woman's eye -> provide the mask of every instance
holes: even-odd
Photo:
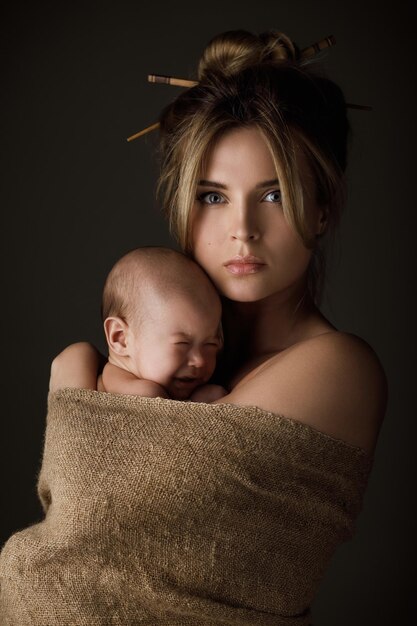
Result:
[[[222,195],[217,192],[206,192],[204,193],[203,193],[198,196],[198,200],[203,203],[210,204],[218,204],[222,202],[224,200]]]
[[[281,203],[282,199],[281,192],[280,190],[275,190],[270,192],[265,196],[264,200],[271,202]]]

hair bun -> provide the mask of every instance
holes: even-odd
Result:
[[[279,31],[268,31],[257,36],[245,30],[236,30],[223,33],[215,37],[209,42],[204,50],[198,66],[198,81],[208,80],[212,75],[231,76],[251,66],[260,64],[264,62],[271,63],[279,63],[284,61],[295,62],[299,57],[299,50],[289,37]]]

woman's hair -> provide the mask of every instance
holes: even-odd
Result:
[[[198,68],[198,84],[183,92],[164,109],[160,117],[160,150],[161,172],[158,184],[158,191],[173,234],[184,251],[192,255],[192,209],[195,202],[197,185],[209,150],[215,141],[228,130],[240,127],[256,126],[262,134],[271,153],[281,187],[284,215],[299,234],[306,246],[314,250],[308,273],[308,289],[314,300],[319,302],[324,272],[324,256],[316,237],[312,238],[304,210],[302,189],[296,161],[297,145],[303,150],[315,178],[317,198],[326,215],[326,232],[333,232],[345,200],[345,177],[347,142],[349,128],[344,97],[340,87],[313,68],[314,63],[302,59],[298,47],[285,35],[279,32],[271,31],[257,35],[239,30],[220,34],[210,41],[203,52]]]

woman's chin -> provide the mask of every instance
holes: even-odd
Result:
[[[217,287],[222,296],[233,301],[242,303],[257,302],[271,295],[275,292],[273,289],[267,289],[266,286],[250,284],[243,284],[243,280],[240,284],[229,285],[231,284],[223,285],[217,285]]]

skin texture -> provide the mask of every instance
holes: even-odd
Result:
[[[256,128],[231,130],[213,146],[201,179],[218,183],[214,185],[205,182],[198,187],[193,226],[194,256],[210,276],[221,293],[229,299],[225,319],[225,336],[230,338],[226,350],[237,357],[229,361],[227,385],[232,391],[220,401],[244,405],[256,405],[273,412],[286,415],[371,452],[374,448],[386,405],[386,382],[383,370],[374,352],[362,339],[336,330],[305,295],[306,272],[312,251],[306,248],[291,225],[286,221],[280,201],[279,183],[263,186],[264,182],[277,178],[272,158],[260,132]],[[299,152],[297,156],[311,235],[320,234],[324,227],[325,207],[317,206],[313,178],[303,154]],[[240,273],[232,265],[232,271],[224,264],[237,255],[253,255],[262,263],[258,268],[247,264],[247,273]],[[240,319],[239,329],[229,321]]]
[[[104,324],[106,337],[109,348],[109,363],[105,366],[100,384],[102,390],[117,393],[126,393],[156,397],[162,397],[180,400],[188,399],[199,386],[199,400],[214,396],[212,387],[208,396],[201,387],[209,380],[215,368],[217,355],[221,346],[219,335],[219,328],[221,317],[221,307],[220,302],[213,291],[213,297],[209,298],[206,289],[203,307],[192,295],[171,296],[164,298],[154,292],[147,295],[146,311],[141,311],[141,322],[134,319],[127,322],[118,317],[107,318]],[[225,390],[219,388],[216,399],[225,394]]]
[[[280,202],[279,183],[263,184],[277,177],[270,153],[260,132],[254,128],[232,129],[220,138],[210,152],[200,179],[222,184],[226,189],[204,183],[198,187],[192,222],[194,255],[223,296],[223,324],[226,341],[220,381],[230,392],[220,402],[255,406],[292,418],[371,453],[374,449],[386,407],[387,389],[384,371],[375,353],[365,341],[351,334],[338,331],[318,310],[306,293],[306,272],[311,254],[284,216]],[[98,358],[84,344],[67,348],[54,362],[51,389],[66,386],[89,387]],[[313,236],[324,231],[326,207],[317,206],[313,178],[303,155],[300,151],[297,156],[310,229]],[[254,255],[260,262],[228,268],[224,264],[237,255]],[[74,374],[73,360],[82,362],[83,377]]]
[[[217,186],[205,182],[198,186],[197,194],[198,198],[194,206],[193,235],[194,258],[204,267],[221,293],[229,299],[241,302],[253,302],[275,294],[282,294],[282,298],[287,298],[286,292],[298,291],[303,284],[312,251],[307,249],[298,235],[285,218],[280,200],[281,194],[274,165],[269,152],[258,130],[252,128],[231,130],[215,144],[208,156],[208,166],[199,181],[213,181]],[[314,181],[301,151],[298,155],[301,178],[305,183],[304,197],[311,233],[321,233],[320,219],[322,214],[314,199],[315,192]],[[264,263],[251,273],[237,276],[222,265],[236,255],[243,255],[253,254]],[[277,181],[265,185],[265,181]],[[218,188],[221,183],[226,189]]]

